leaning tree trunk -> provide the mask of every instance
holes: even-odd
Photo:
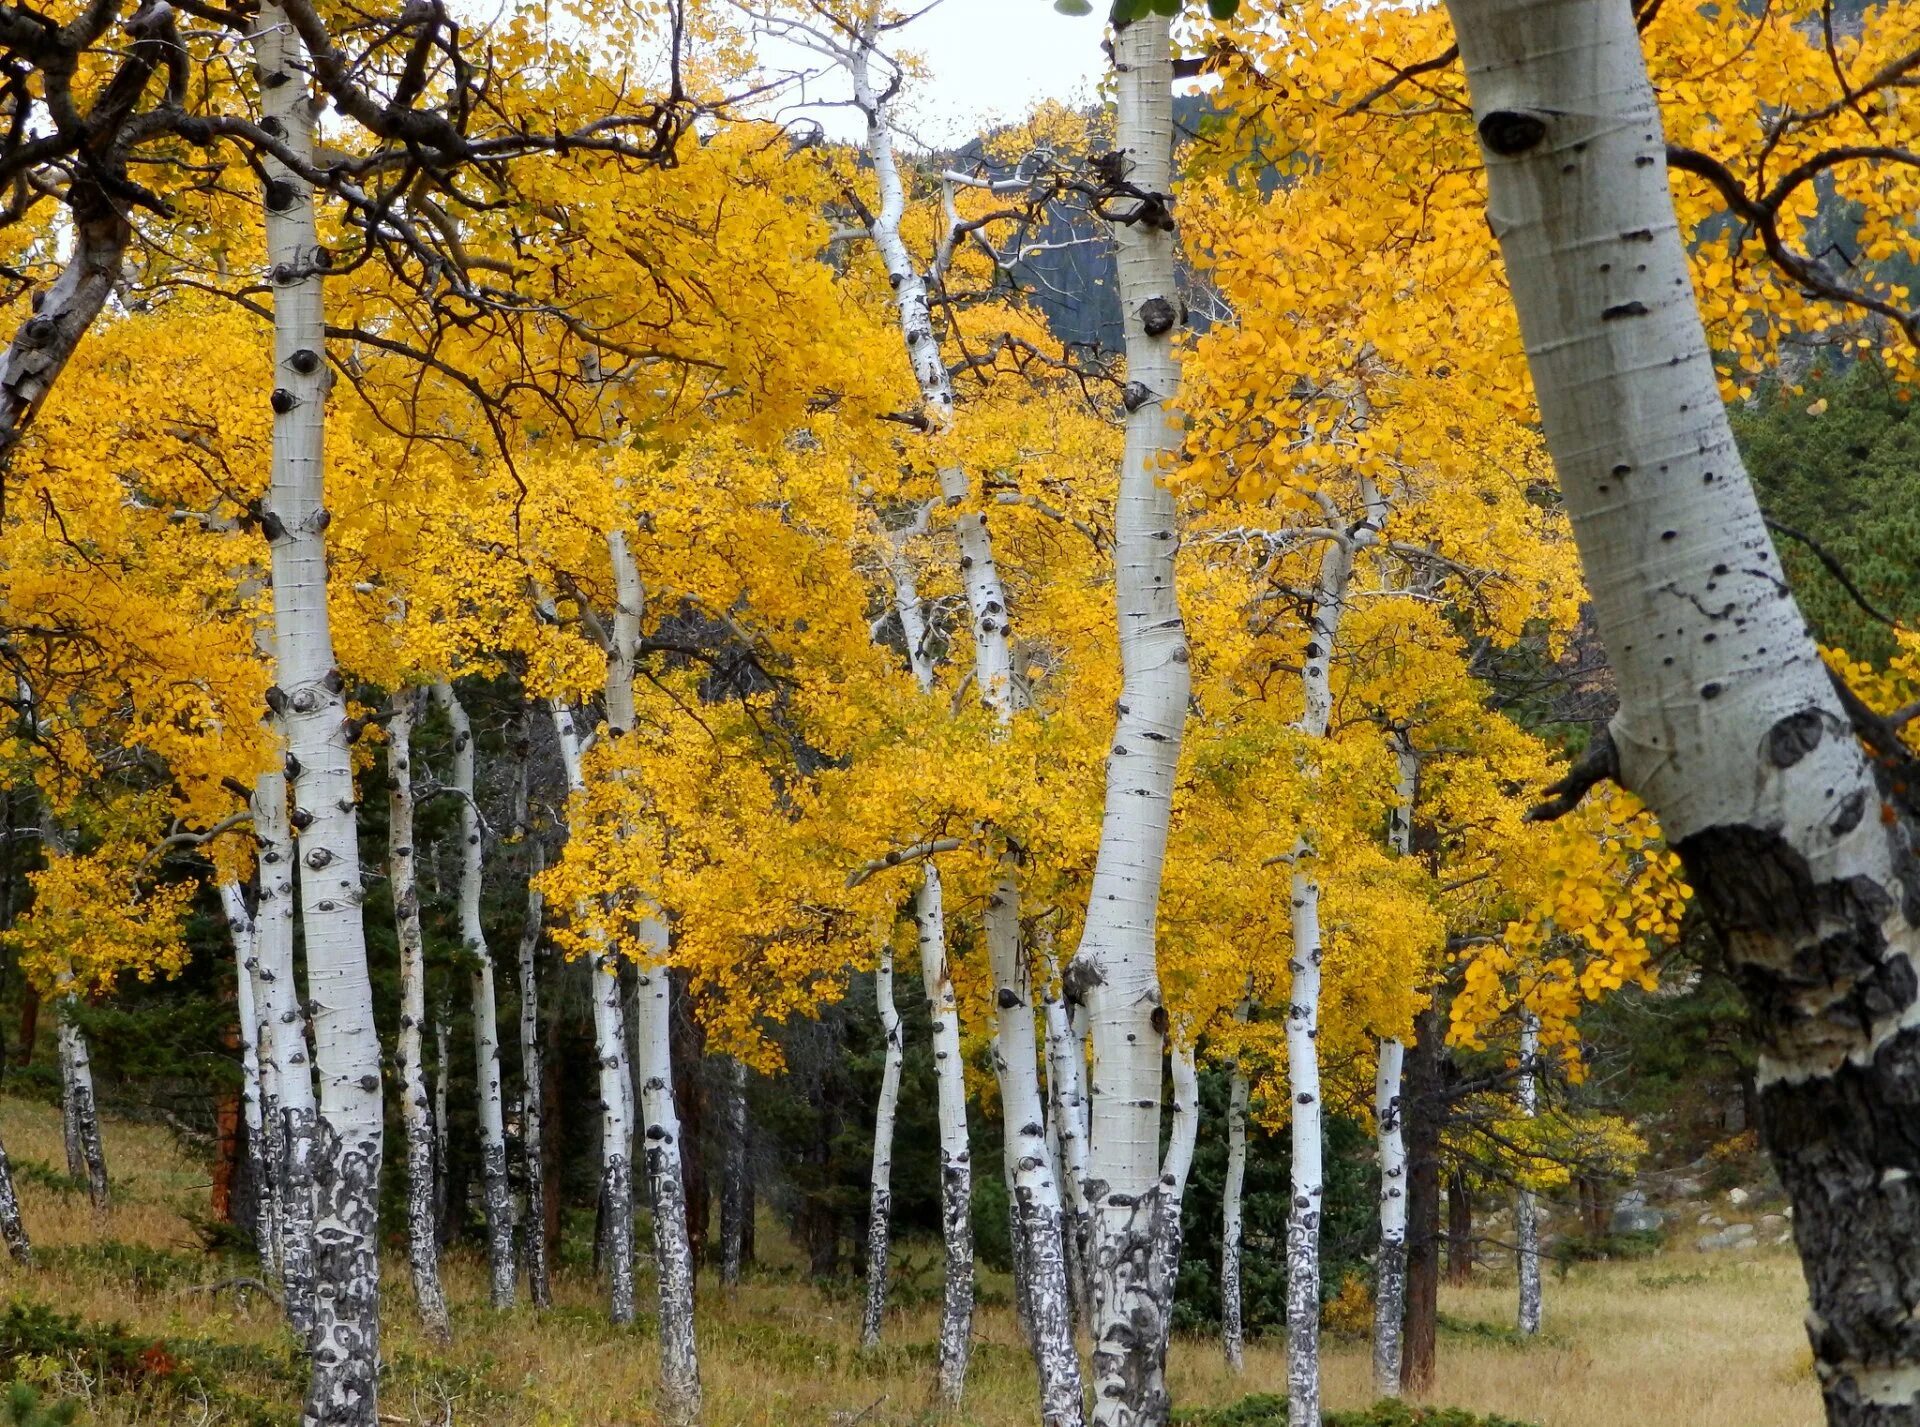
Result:
[[[58,1000],[58,1039],[62,1087],[62,1101],[69,1175],[77,1182],[86,1184],[93,1211],[103,1214],[109,1207],[108,1179],[88,1044],[77,1018],[78,996],[68,989]],[[71,973],[63,976],[63,982],[71,983]]]
[[[966,1091],[960,1041],[957,1002],[947,957],[942,883],[936,865],[928,860],[916,895],[915,916],[922,971],[931,1021],[936,1082],[940,1162],[941,1214],[945,1267],[937,1381],[940,1398],[949,1408],[957,1408],[962,1398],[971,1346],[974,1279],[970,1160],[966,1121]]]
[[[449,719],[453,735],[453,778],[450,786],[460,799],[461,867],[458,900],[463,949],[470,962],[470,1015],[473,1023],[477,1105],[491,1305],[497,1309],[512,1307],[516,1290],[512,1193],[508,1176],[501,1060],[494,970],[481,910],[484,867],[483,823],[477,804],[473,735],[467,713],[449,682],[436,683],[432,694]]]
[[[1522,1187],[1518,1192],[1515,1213],[1519,1288],[1517,1312],[1517,1329],[1523,1335],[1531,1336],[1540,1332],[1542,1315],[1540,1258],[1536,1198],[1531,1188]],[[1517,1089],[1520,1112],[1531,1120],[1537,1113],[1537,1092],[1536,1075],[1538,1059],[1539,1020],[1531,1011],[1523,1011],[1520,1041],[1520,1063]],[[1523,1173],[1532,1167],[1524,1166]]]
[[[279,1268],[287,1321],[299,1342],[309,1342],[315,1319],[315,1211],[314,1156],[317,1116],[305,1006],[299,997],[294,961],[295,869],[285,775],[277,768],[258,776],[251,800],[257,850],[259,893],[254,918],[253,958],[260,1031],[262,1082],[266,1100],[266,1139],[279,1182]]]
[[[269,699],[283,722],[299,840],[301,910],[319,1092],[315,1146],[315,1309],[311,1379],[303,1419],[330,1427],[371,1427],[376,1420],[379,1347],[377,1225],[383,1126],[381,1063],[361,911],[364,894],[357,839],[357,805],[343,676],[335,664],[327,607],[323,438],[327,392],[323,298],[324,252],[317,237],[312,187],[301,175],[265,155],[267,263],[274,299],[274,429],[270,487],[261,518],[272,552],[276,680]],[[306,57],[281,8],[263,3],[253,37],[266,120],[303,161],[312,154],[316,104],[308,92]]]
[[[1229,1370],[1236,1375],[1244,1370],[1244,1338],[1242,1284],[1243,1201],[1247,1148],[1246,1126],[1250,1087],[1243,1067],[1237,1061],[1231,1066],[1227,1123],[1228,1158],[1222,1194],[1222,1238],[1220,1275],[1222,1343]],[[1247,1008],[1243,1000],[1238,1015],[1244,1020]]]
[[[424,1068],[423,1047],[426,1014],[424,945],[416,880],[414,805],[411,774],[411,732],[419,701],[418,691],[405,688],[393,694],[387,726],[390,780],[389,865],[399,953],[401,1003],[396,1057],[407,1163],[406,1216],[409,1266],[418,1309],[429,1336],[444,1344],[451,1336],[447,1305],[440,1279],[434,1186],[436,1165],[433,1115]]]
[[[1067,973],[1069,996],[1087,1006],[1094,1049],[1088,1197],[1095,1216],[1094,1420],[1102,1427],[1144,1427],[1165,1422],[1171,1408],[1164,1368],[1175,1286],[1165,1275],[1164,1236],[1178,1232],[1177,1214],[1167,1212],[1183,1186],[1163,1182],[1159,1152],[1162,1067],[1168,1026],[1156,958],[1156,926],[1174,783],[1190,690],[1189,653],[1175,588],[1177,512],[1162,479],[1161,462],[1179,444],[1170,408],[1180,386],[1175,336],[1181,324],[1172,200],[1172,53],[1168,19],[1154,15],[1120,27],[1114,35],[1117,165],[1135,200],[1115,194],[1114,233],[1128,366],[1126,433],[1114,518],[1115,601],[1123,680],[1107,776],[1101,835],[1081,946]]]
[[[669,1427],[688,1427],[702,1415],[694,1310],[694,1273],[671,1056],[671,975],[666,959],[669,944],[667,926],[657,913],[644,919],[640,931],[654,958],[640,968],[637,1025],[640,1052],[641,1118],[653,1229],[659,1306],[661,1362],[661,1416]]]
[[[1621,702],[1611,726],[1614,774],[1654,810],[1753,1007],[1764,1138],[1795,1207],[1794,1230],[1811,1295],[1810,1336],[1830,1423],[1910,1424],[1920,1416],[1920,1139],[1912,1129],[1920,1106],[1920,978],[1914,967],[1920,888],[1910,849],[1908,774],[1878,781],[1790,592],[1728,426],[1668,186],[1661,126],[1631,7],[1623,0],[1452,0],[1488,175],[1490,220],[1502,247],[1541,412]],[[1892,736],[1876,733],[1892,760],[1905,761]]]
[[[862,1348],[871,1349],[880,1345],[886,1303],[891,1216],[891,1174],[894,1128],[904,1051],[901,1021],[893,995],[893,957],[889,927],[880,947],[875,973],[875,997],[885,1047],[882,1080],[876,1107],[870,1178],[870,1200],[867,1242],[867,1286],[862,1328]]]
[[[735,1058],[729,1063],[725,1108],[726,1134],[721,1195],[721,1275],[723,1287],[735,1289],[740,1281],[744,1247],[748,1232],[747,1143],[746,1065]]]
[[[1401,1391],[1418,1395],[1431,1387],[1435,1370],[1440,1269],[1441,1134],[1445,1103],[1443,1038],[1445,1018],[1437,998],[1416,1019],[1415,1042],[1406,1056],[1401,1112],[1405,1130],[1407,1177],[1407,1266],[1404,1334],[1400,1371]]]
[[[529,1295],[536,1309],[551,1307],[552,1298],[546,1234],[548,1188],[544,1155],[544,1054],[539,997],[539,953],[544,929],[544,899],[536,884],[544,868],[544,846],[531,824],[530,771],[530,737],[521,750],[521,775],[516,787],[515,826],[527,844],[527,903],[517,960],[520,1005],[518,1027],[522,1066],[522,1145],[527,1201],[526,1228],[522,1236]]]
[[[269,1137],[268,1129],[276,1112],[266,1087],[259,980],[255,921],[247,906],[244,890],[237,881],[222,881],[219,890],[236,959],[236,1012],[241,1043],[243,1084],[242,1105],[250,1169],[255,1182],[254,1229],[263,1282],[276,1282],[279,1271],[279,1169],[272,1151],[279,1137]]]

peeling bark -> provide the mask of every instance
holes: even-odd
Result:
[[[1222,1344],[1229,1370],[1236,1375],[1244,1370],[1244,1336],[1242,1287],[1243,1195],[1247,1149],[1246,1124],[1250,1089],[1245,1072],[1237,1061],[1231,1066],[1227,1122],[1228,1156],[1222,1199],[1222,1239],[1220,1275]],[[1244,1022],[1248,1009],[1243,999],[1236,1016]]]
[[[411,765],[411,732],[420,697],[414,689],[404,689],[393,694],[387,726],[390,781],[388,873],[391,882],[400,964],[401,1005],[396,1057],[407,1170],[406,1215],[409,1268],[418,1311],[429,1336],[443,1344],[451,1339],[450,1320],[439,1273],[438,1237],[434,1210],[435,1150],[433,1118],[423,1063],[423,1031],[426,1017],[424,948],[416,878],[415,836]]]
[[[30,1265],[34,1262],[31,1243],[23,1222],[11,1173],[11,1167],[4,1146],[0,1146],[0,1240],[4,1240],[11,1262],[20,1265]]]
[[[467,713],[449,682],[435,684],[432,696],[448,717],[453,736],[452,788],[460,800],[461,855],[458,901],[463,950],[470,961],[470,1013],[474,1031],[475,1071],[482,1174],[482,1198],[487,1232],[490,1302],[496,1310],[513,1306],[516,1290],[513,1201],[508,1177],[503,1093],[494,966],[486,937],[482,911],[484,860],[483,825],[477,805],[473,735]]]

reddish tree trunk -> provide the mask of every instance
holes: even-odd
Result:
[[[1407,1277],[1401,1383],[1405,1392],[1418,1394],[1431,1386],[1434,1377],[1437,1333],[1437,1298],[1440,1274],[1441,1125],[1444,1108],[1443,1018],[1437,1007],[1424,1012],[1416,1024],[1417,1041],[1406,1052],[1403,1088],[1403,1120],[1408,1167]]]

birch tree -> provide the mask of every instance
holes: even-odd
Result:
[[[867,1241],[867,1283],[862,1325],[862,1346],[869,1349],[879,1346],[885,1314],[891,1220],[891,1176],[894,1128],[904,1051],[901,1020],[894,1001],[891,932],[890,927],[882,940],[874,976],[875,998],[884,1043],[882,1080],[876,1107],[871,1169]]]
[[[440,1280],[438,1230],[435,1213],[436,1150],[433,1115],[425,1076],[423,1050],[426,1011],[426,970],[416,873],[411,733],[421,699],[418,689],[402,688],[391,697],[387,727],[390,783],[388,873],[391,882],[399,952],[401,1002],[396,1056],[407,1171],[405,1202],[409,1267],[418,1311],[430,1337],[445,1343],[451,1336],[447,1307]]]
[[[1516,1195],[1515,1224],[1518,1277],[1517,1329],[1522,1335],[1531,1336],[1540,1333],[1542,1311],[1539,1238],[1536,1199],[1533,1189],[1523,1183]],[[1529,1011],[1523,1012],[1519,1043],[1519,1064],[1516,1089],[1520,1113],[1531,1120],[1538,1112],[1537,1076],[1539,1028],[1538,1018]]]
[[[490,1300],[494,1308],[512,1307],[516,1286],[512,1199],[508,1181],[504,1107],[494,969],[481,912],[484,870],[483,822],[477,801],[473,733],[466,711],[449,682],[435,683],[432,697],[448,717],[453,737],[452,779],[449,786],[460,802],[461,859],[457,899],[464,954],[470,959],[470,1012],[474,1029],[475,1075],[481,1154],[482,1194],[487,1234]]]
[[[284,729],[301,869],[299,884],[319,1093],[315,1138],[315,1279],[312,1372],[304,1420],[343,1427],[371,1427],[377,1417],[378,1325],[377,1206],[383,1135],[380,1064],[364,938],[355,792],[342,676],[334,657],[327,605],[324,429],[327,389],[322,250],[317,236],[312,186],[302,174],[271,157],[265,159],[268,278],[274,295],[273,475],[262,518],[272,553],[276,681],[270,699]],[[316,106],[302,77],[309,70],[303,46],[279,6],[262,5],[252,39],[265,113],[292,155],[311,165]]]
[[[1489,215],[1502,249],[1539,402],[1621,699],[1607,742],[1564,791],[1608,773],[1642,796],[1658,816],[1756,1009],[1764,1135],[1796,1209],[1795,1232],[1811,1295],[1810,1335],[1830,1423],[1908,1422],[1920,1401],[1920,1338],[1909,1274],[1888,1269],[1913,1261],[1910,1137],[1891,1128],[1884,1107],[1908,1103],[1920,1035],[1909,1023],[1917,985],[1905,814],[1889,802],[1792,598],[1728,427],[1667,184],[1661,124],[1629,5],[1456,0],[1451,6],[1487,172]]]
[[[276,1113],[264,1073],[266,1029],[260,1010],[256,925],[241,883],[231,877],[220,880],[219,893],[234,951],[236,1016],[242,1052],[243,1114],[250,1169],[255,1181],[254,1232],[263,1281],[271,1284],[279,1280],[281,1169],[273,1148],[279,1138],[268,1134]]]
[[[536,1309],[550,1307],[552,1299],[550,1271],[547,1259],[547,1204],[550,1191],[546,1177],[544,1107],[544,1052],[541,1015],[539,957],[544,931],[544,897],[537,882],[545,863],[544,845],[531,820],[531,715],[521,747],[521,771],[515,786],[514,822],[517,835],[526,844],[527,901],[522,933],[518,944],[517,969],[520,1006],[518,1026],[522,1069],[522,1148],[526,1186],[527,1215],[523,1241],[529,1296]]]

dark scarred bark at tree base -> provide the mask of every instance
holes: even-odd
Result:
[[[1435,1369],[1441,1233],[1441,1130],[1445,1091],[1444,1080],[1443,1013],[1437,1005],[1422,1012],[1416,1023],[1416,1042],[1406,1049],[1403,1106],[1407,1160],[1408,1206],[1405,1321],[1400,1381],[1405,1392],[1417,1394],[1431,1387]]]

